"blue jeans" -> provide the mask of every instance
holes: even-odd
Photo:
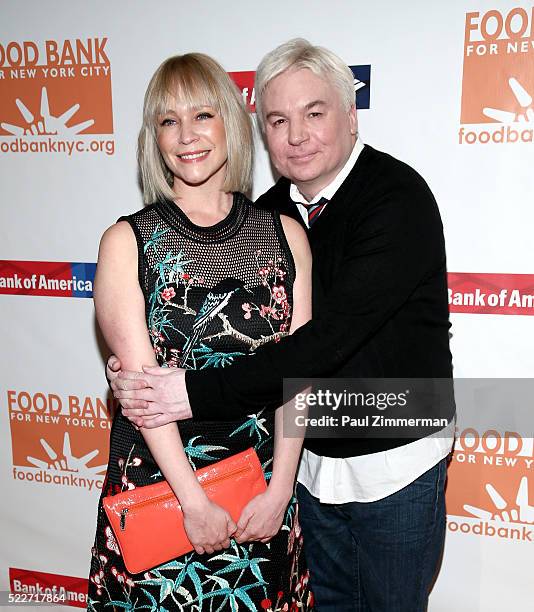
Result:
[[[299,515],[304,537],[304,550],[310,573],[310,581],[315,597],[317,612],[424,612],[427,608],[429,591],[441,558],[445,534],[445,515],[444,488],[446,476],[446,458],[405,488],[381,500],[367,503],[324,504],[310,494],[302,484],[298,484]]]

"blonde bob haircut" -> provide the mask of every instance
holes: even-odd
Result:
[[[251,183],[253,156],[253,139],[251,121],[239,91],[224,69],[212,57],[199,53],[189,53],[184,55],[171,57],[164,61],[155,72],[148,86],[144,100],[142,127],[138,139],[138,160],[142,183],[144,203],[151,203],[158,200],[173,199],[177,196],[172,189],[174,175],[167,167],[162,157],[157,144],[157,133],[158,121],[165,112],[172,107],[172,102],[177,100],[191,108],[210,106],[222,117],[225,128],[228,157],[223,190],[227,192],[239,191],[244,192],[250,191]]]
[[[348,111],[355,103],[354,77],[350,68],[333,52],[323,47],[312,45],[308,40],[301,38],[295,38],[279,46],[264,56],[257,69],[255,78],[256,110],[258,120],[263,131],[265,127],[262,106],[262,97],[270,81],[281,74],[290,70],[308,69],[316,75],[329,82],[338,90],[343,108]]]

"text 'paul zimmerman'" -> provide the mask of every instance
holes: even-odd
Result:
[[[294,399],[294,409],[301,411],[306,410],[311,407],[322,407],[337,411],[341,406],[374,408],[378,410],[384,410],[388,408],[403,407],[407,406],[407,396],[410,391],[394,393],[349,392],[345,391],[337,393],[329,390],[319,390],[315,392],[298,393]],[[336,427],[340,426],[359,427],[444,427],[448,425],[448,419],[444,418],[414,417],[386,417],[381,414],[356,417],[348,415],[335,416],[326,414],[319,417],[309,417],[303,414],[295,416],[295,425],[299,427]]]

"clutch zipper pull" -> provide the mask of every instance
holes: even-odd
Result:
[[[121,512],[120,519],[120,530],[123,531],[125,530],[126,522],[126,516],[129,510],[128,508],[124,508]]]

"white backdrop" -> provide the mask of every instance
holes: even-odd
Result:
[[[209,0],[199,5],[173,2],[31,0],[5,1],[0,8],[0,179],[2,187],[1,223],[4,235],[0,266],[3,339],[2,350],[0,457],[2,544],[0,551],[0,590],[29,590],[33,584],[67,589],[71,605],[83,606],[98,497],[106,461],[108,426],[104,406],[109,397],[103,373],[104,347],[94,324],[91,283],[100,235],[116,218],[142,207],[136,176],[135,148],[145,88],[154,69],[168,56],[195,50],[215,56],[229,72],[253,71],[264,54],[289,38],[301,35],[338,53],[350,66],[371,65],[370,108],[358,112],[362,140],[411,164],[426,178],[438,201],[445,226],[451,291],[452,347],[457,377],[530,377],[532,372],[534,269],[532,253],[534,130],[534,2],[494,0],[451,0],[446,3],[331,0],[327,3],[272,0],[267,6],[236,0],[226,3]],[[460,437],[448,484],[449,523],[442,569],[431,598],[431,612],[530,611],[534,595],[532,568],[533,515],[527,504],[534,503],[532,440],[524,439],[519,462],[507,466],[504,460],[512,452],[503,444],[490,452],[476,449],[466,459],[465,440]],[[273,183],[264,147],[259,142],[254,187],[257,196]],[[488,455],[501,457],[503,466],[485,461]]]

